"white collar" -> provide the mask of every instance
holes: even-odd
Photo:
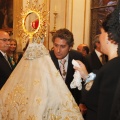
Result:
[[[69,54],[66,54],[68,55],[64,58],[62,58],[66,60],[67,63],[68,61]],[[58,59],[59,63],[62,59]]]
[[[95,51],[98,57],[99,57],[103,54],[95,49]]]
[[[4,54],[4,52],[0,50],[0,51],[4,57],[6,54],[5,52]]]

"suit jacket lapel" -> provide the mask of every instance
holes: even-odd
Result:
[[[102,66],[102,64],[95,51],[94,50],[93,55],[95,57],[91,57],[94,59],[95,58],[96,63],[98,61],[97,65],[98,64]]]
[[[67,71],[66,80],[69,80],[69,77],[72,72],[74,72],[73,68],[71,55],[69,53],[68,62]]]
[[[7,67],[8,65],[10,69],[12,69],[4,57],[0,51],[0,56],[2,61],[7,64]]]
[[[53,61],[55,62],[53,62],[55,66],[57,69],[58,70],[60,71],[60,67],[59,66],[58,60],[55,56],[53,50],[50,55],[51,55],[52,62]],[[60,73],[61,73],[62,72],[60,72]]]

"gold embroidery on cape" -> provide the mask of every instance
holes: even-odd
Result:
[[[40,83],[40,80],[34,80],[33,83],[34,86]]]
[[[22,118],[20,117],[24,116],[25,113],[26,115],[26,107],[28,103],[28,99],[25,95],[25,91],[26,92],[23,86],[21,85],[17,85],[14,90],[10,93],[9,93],[7,98],[6,99],[3,107],[2,108],[0,104],[0,111],[2,116],[2,120],[14,120],[14,115],[16,114],[18,115],[18,119],[16,120],[22,120]],[[37,116],[36,118],[35,115],[29,115],[27,119],[28,120],[37,120]],[[38,98],[37,97],[36,102],[39,106],[41,102],[41,100],[42,99]],[[1,112],[4,111],[4,113]],[[9,103],[9,108],[8,106]]]
[[[59,77],[60,75],[59,71],[58,71],[55,73],[56,77]]]
[[[37,120],[37,118],[33,115],[31,116],[29,116],[27,120]]]
[[[80,114],[79,109],[79,108],[76,103],[75,103],[71,94],[65,94],[66,98],[67,96],[68,101],[65,102],[67,103],[61,103],[61,105],[59,105],[59,106],[55,113],[52,112],[55,112],[51,109],[53,108],[50,108],[46,111],[48,112],[47,115],[50,114],[51,114],[50,117],[50,119],[48,120],[78,120],[78,115]],[[46,117],[48,116],[44,115],[43,119],[45,120],[48,118]],[[65,113],[66,115],[66,111],[69,116],[70,117],[67,116],[62,115]],[[69,101],[70,103],[70,100],[72,104],[70,105]],[[82,116],[81,115],[81,120],[82,120]]]
[[[56,116],[52,114],[51,113],[51,117],[50,120],[61,120],[62,117],[60,116]]]
[[[36,101],[39,106],[41,102],[41,98],[37,98]]]
[[[17,113],[18,115],[18,119],[16,120],[21,120],[23,115],[21,114],[25,114],[26,110],[26,107],[28,103],[28,98],[25,96],[24,95],[26,91],[25,90],[23,86],[21,85],[17,85],[14,90],[10,93],[9,93],[8,97],[5,102],[4,104],[4,108],[2,108],[0,105],[0,111],[4,111],[4,113],[2,113],[2,120],[6,120],[9,119],[14,120],[14,116],[13,114]],[[80,114],[79,111],[79,109],[76,103],[75,103],[71,94],[65,94],[65,96],[67,99],[68,100],[64,103],[61,103],[57,109],[55,113],[54,114],[54,110],[51,108],[50,108],[47,110],[45,112],[46,115],[43,116],[43,120],[47,120],[45,119],[47,118],[49,114],[50,116],[49,120],[78,120],[77,116]],[[36,116],[34,115],[29,115],[27,118],[27,120],[38,120]],[[37,104],[39,104],[40,106],[41,100],[39,97],[36,100]],[[69,114],[69,118],[68,116],[61,115],[65,113]],[[8,103],[10,107],[8,108],[7,109],[7,105]],[[70,100],[71,102],[73,104],[70,104]],[[82,120],[82,116],[81,115],[81,120]],[[17,93],[17,97],[16,95]],[[4,110],[2,109],[6,109]],[[11,108],[13,109],[10,109]]]
[[[22,114],[25,112],[25,107],[28,103],[28,99],[25,95],[24,97],[25,89],[21,86],[23,85],[17,85],[11,93],[8,93],[8,97],[6,99],[3,107],[2,108],[0,107],[2,112],[3,109],[4,113],[2,113],[2,119],[5,120],[9,120],[7,119],[11,120],[15,119],[13,118],[14,116],[14,112],[16,112],[18,115],[18,120],[22,120],[21,119]]]

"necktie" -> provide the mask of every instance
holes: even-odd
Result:
[[[12,68],[8,60],[8,58],[6,54],[5,53],[4,57],[8,63],[10,67],[11,68]]]
[[[59,62],[61,63],[60,68],[61,74],[64,81],[66,77],[65,64],[66,60],[64,59],[63,59]]]
[[[101,57],[101,63],[104,65],[106,62],[105,55],[103,54],[99,57]]]

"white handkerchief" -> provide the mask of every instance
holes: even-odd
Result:
[[[71,82],[70,86],[73,90],[73,88],[78,88],[78,90],[81,90],[82,88],[82,82],[81,84],[82,81],[81,76],[79,72],[80,71],[75,70],[75,72],[73,76],[74,77],[72,82]],[[80,67],[78,63],[73,59],[72,62],[73,65],[77,67]]]

